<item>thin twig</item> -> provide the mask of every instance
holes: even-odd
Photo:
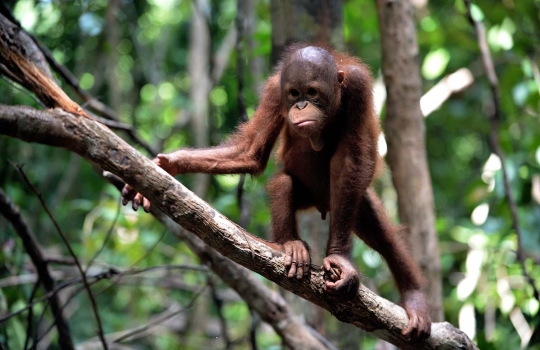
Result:
[[[250,315],[251,319],[250,326],[249,340],[251,347],[252,350],[258,350],[257,339],[256,340],[257,333],[257,329],[260,323],[260,317],[256,311],[250,307],[249,309],[250,311]]]
[[[491,89],[493,102],[493,113],[489,118],[491,124],[491,128],[489,136],[489,143],[493,153],[497,155],[501,162],[501,167],[504,189],[511,215],[512,221],[512,226],[516,233],[518,246],[517,249],[517,257],[522,269],[523,274],[533,289],[533,293],[535,298],[540,302],[540,293],[536,287],[534,279],[530,276],[526,268],[525,259],[526,259],[523,248],[523,241],[516,202],[512,193],[505,163],[505,156],[500,145],[499,138],[499,131],[502,112],[500,104],[500,91],[498,79],[495,71],[491,54],[488,45],[485,28],[482,22],[477,21],[472,17],[470,0],[465,0],[465,4],[467,9],[467,17],[474,29],[476,34],[484,68]]]
[[[37,277],[36,286],[41,282],[48,293],[55,289],[55,282],[49,270],[40,246],[34,234],[21,214],[19,209],[4,192],[0,188],[0,212],[12,225],[20,238],[27,253],[36,269]],[[59,339],[58,337],[59,346],[65,349],[74,349],[73,343],[68,323],[63,315],[60,307],[61,303],[59,298],[56,294],[52,294],[47,297],[51,306],[51,310],[54,320],[53,324],[57,326]],[[29,314],[29,320],[34,317]],[[28,304],[32,304],[33,297]],[[45,312],[46,308],[42,311]]]
[[[96,280],[91,282],[91,285],[105,278],[119,277],[117,278],[119,279],[110,284],[112,286],[116,285],[125,276],[130,275],[134,275],[145,272],[160,269],[182,269],[200,271],[207,271],[206,267],[187,265],[167,265],[163,266],[156,266],[140,270],[127,270],[123,272],[116,272],[111,275],[110,270],[106,272],[99,274]],[[61,308],[63,309],[68,306],[71,302],[79,293],[85,289],[84,286],[79,287],[68,296],[65,301]],[[52,323],[40,336],[34,343],[35,345],[52,330]],[[140,283],[135,286],[140,287]],[[41,322],[41,318],[38,323],[39,325]],[[96,297],[100,294],[96,293]]]
[[[35,187],[28,178],[24,172],[21,166],[14,164],[14,165],[21,175],[27,184],[37,196],[47,214],[53,223],[57,230],[74,261],[81,275],[84,284],[91,302],[93,311],[96,321],[98,328],[98,334],[101,340],[104,349],[107,350],[108,348],[104,335],[102,324],[98,310],[97,305],[87,280],[85,272],[82,267],[67,238],[54,217],[47,206],[41,194]]]
[[[156,242],[139,258],[131,265],[131,268],[133,268],[146,259],[154,250],[161,242],[165,236],[166,232],[167,232],[167,228],[164,228],[160,236]]]
[[[199,290],[188,304],[183,308],[175,312],[173,312],[161,318],[159,318],[124,335],[123,335],[116,339],[111,342],[118,343],[124,341],[132,336],[145,331],[157,325],[161,324],[170,319],[178,315],[183,312],[192,307],[195,302],[205,289],[206,289],[207,285],[205,285]]]
[[[109,286],[117,285],[122,278],[129,275],[136,275],[145,272],[160,269],[180,269],[207,272],[208,270],[205,266],[183,265],[165,265],[163,266],[155,266],[139,270],[132,269],[121,272],[114,270],[114,273],[111,273],[112,269],[110,269],[106,272],[97,274],[96,279],[90,283],[91,285],[105,278],[119,277]],[[66,299],[64,303],[61,307],[61,311],[68,306],[71,302],[81,291],[85,290],[85,286],[81,286],[71,293]],[[54,324],[50,324],[34,342],[32,349],[52,330]],[[44,315],[42,314],[37,324],[41,324]],[[187,289],[185,290],[197,293],[200,292]],[[141,283],[137,283],[136,286],[140,288]],[[160,285],[152,284],[156,287]],[[100,294],[96,293],[96,297]],[[48,307],[46,303],[45,308]]]
[[[67,257],[59,256],[49,256],[51,257],[46,257],[46,263],[50,264],[65,265],[69,266],[74,265],[74,263],[73,259]]]
[[[105,125],[111,129],[119,130],[128,132],[135,132],[136,129],[135,129],[132,125],[113,120],[108,119],[100,117],[93,113],[89,112],[88,113],[89,115],[97,121]]]
[[[49,49],[33,36],[28,34],[43,53],[47,61],[54,71],[58,73],[66,83],[72,87],[77,94],[93,112],[118,123],[120,119],[117,113],[112,109],[100,101],[95,97],[80,87],[78,80],[67,68],[56,61]],[[142,140],[133,127],[129,128],[122,123],[118,124],[104,122],[103,124],[119,129],[124,130],[132,140],[144,148],[150,155],[155,157],[157,154],[149,144]],[[99,122],[103,122],[100,118]]]
[[[82,282],[82,278],[75,278],[56,285],[54,289],[39,298],[19,309],[18,310],[5,315],[0,316],[0,324],[11,318],[21,314],[28,310],[28,309],[41,302],[46,301],[52,296],[57,294],[61,290],[75,284]],[[102,279],[97,277],[96,281]]]
[[[132,276],[135,275],[151,271],[158,270],[175,270],[175,269],[195,271],[202,272],[207,272],[210,270],[206,266],[194,265],[172,265],[168,264],[170,265],[153,266],[138,270],[134,269],[130,269],[119,273],[119,275],[127,276],[128,275]]]
[[[313,336],[317,338],[321,343],[325,345],[328,350],[338,350],[335,346],[324,337],[318,331],[312,327],[307,323],[306,322],[305,326],[310,332]]]
[[[105,288],[97,293],[95,294],[98,296],[121,282],[123,277],[131,276],[135,276],[139,274],[151,271],[158,270],[173,270],[177,269],[195,271],[207,273],[209,270],[206,266],[190,265],[163,265],[161,266],[153,266],[142,269],[135,269],[131,268],[125,271],[121,271],[115,270],[114,276],[118,279]]]
[[[69,295],[61,306],[62,312],[70,303],[80,292],[85,290],[85,285],[79,287],[73,292]],[[38,336],[37,332],[31,349],[35,349],[41,340],[48,335],[48,333],[53,329],[53,324],[51,324]],[[43,322],[44,314],[43,312],[38,320],[38,324],[41,324]],[[97,279],[89,283],[92,285],[102,279]],[[44,309],[46,308],[48,304],[46,302]]]
[[[207,279],[207,283],[210,289],[210,293],[213,301],[216,307],[218,318],[220,322],[221,330],[221,335],[225,344],[225,349],[232,349],[232,344],[227,331],[228,327],[227,326],[227,321],[223,314],[223,302],[222,298],[218,295],[216,287],[212,275],[208,275]]]
[[[94,279],[88,283],[92,285],[104,279],[109,279],[115,277],[121,278],[127,276],[135,275],[150,271],[162,269],[169,270],[174,269],[193,270],[191,271],[209,272],[208,268],[204,266],[188,265],[164,265],[162,266],[154,266],[139,270],[135,269],[130,269],[123,271],[119,271],[115,269],[111,268],[103,272],[88,276],[88,278]],[[82,278],[78,277],[57,285],[55,289],[40,298],[35,300],[24,307],[12,313],[0,317],[0,324],[11,318],[20,314],[41,302],[45,301],[44,309],[46,309],[49,303],[49,298],[57,293],[61,290],[68,287],[82,282]],[[78,288],[66,298],[64,303],[60,308],[61,312],[81,290],[86,290],[84,285]],[[49,333],[52,328],[53,324],[52,324],[42,333],[33,346],[38,343],[41,339]],[[38,320],[38,325],[43,319],[43,312]],[[118,283],[118,281],[114,281],[114,285]],[[98,296],[100,293],[96,293]]]
[[[33,35],[25,31],[14,17],[6,6],[2,4],[0,11],[9,20],[22,31],[29,36],[36,46],[36,50],[40,50],[49,65],[66,83],[72,87],[77,94],[92,111],[110,120],[110,122],[99,117],[95,119],[111,128],[125,131],[130,138],[136,143],[143,147],[150,155],[155,157],[157,154],[148,143],[147,143],[139,136],[134,128],[120,122],[119,114],[113,110],[84,89],[81,88],[78,79],[64,66],[56,61],[49,49],[44,45]],[[10,74],[10,79],[14,76]]]
[[[142,261],[148,257],[151,252],[155,249],[164,237],[167,231],[166,227],[162,233],[158,240],[155,244],[130,266],[131,270],[132,269],[136,266]],[[108,290],[112,288],[121,282],[123,276],[119,276],[121,277],[117,279],[97,293],[97,295],[100,295],[104,293]]]
[[[54,323],[51,323],[49,326],[38,335],[36,331],[36,333],[34,337],[33,343],[30,349],[36,349],[40,341],[49,334],[49,332],[53,329]],[[64,302],[61,306],[61,307],[62,312],[73,299],[74,297],[82,291],[85,290],[85,286],[81,286],[76,289]],[[42,312],[39,319],[38,320],[38,325],[42,323],[43,321],[44,316],[44,312]],[[44,304],[44,309],[46,309],[48,305],[48,303]],[[93,281],[91,284],[95,283],[97,281]]]
[[[24,89],[21,88],[5,78],[6,75],[7,76],[9,76],[13,81],[17,82],[16,78],[15,76],[10,74],[9,71],[5,70],[0,67],[0,73],[4,74],[5,76],[0,76],[9,86],[34,100],[37,104],[44,108],[45,106],[35,95],[31,94],[28,90]]]
[[[117,212],[113,221],[99,250],[94,254],[87,264],[86,271],[87,273],[94,261],[101,253],[107,244],[112,234],[113,230],[115,227],[121,211],[121,200],[118,200]]]
[[[25,341],[23,348],[23,349],[27,349],[30,338],[32,336],[33,330],[33,325],[34,321],[33,316],[33,308],[30,308],[27,317],[27,325]],[[38,278],[32,289],[31,294],[29,299],[29,303],[32,303],[34,299],[38,289],[41,283],[40,279]],[[52,324],[53,328],[55,324],[55,322],[54,321]]]

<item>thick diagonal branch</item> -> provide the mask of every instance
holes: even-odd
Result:
[[[317,337],[312,331],[294,315],[282,296],[277,292],[267,287],[263,282],[247,269],[233,262],[204,243],[200,238],[184,229],[156,208],[152,207],[151,212],[167,229],[181,240],[200,258],[201,262],[205,264],[230,287],[235,290],[251,309],[257,312],[261,319],[270,325],[282,339],[285,345],[290,349],[317,350],[329,348],[323,341],[321,336]],[[123,187],[125,182],[108,172],[105,177],[120,191]]]
[[[472,349],[476,348],[465,334],[446,323],[433,323],[432,336],[425,342],[410,344],[401,333],[409,324],[405,311],[400,307],[376,295],[362,285],[355,298],[347,303],[329,299],[323,290],[324,274],[322,268],[314,267],[309,279],[297,280],[287,278],[283,262],[283,253],[268,246],[260,239],[246,232],[199,198],[164,171],[134,149],[104,126],[90,119],[67,113],[61,110],[40,111],[27,107],[13,107],[0,105],[0,133],[29,142],[35,142],[68,149],[120,177],[131,184],[157,207],[174,221],[195,234],[207,244],[228,258],[273,281],[288,290],[328,310],[339,319],[352,324],[396,345],[402,349],[430,349],[449,348]]]

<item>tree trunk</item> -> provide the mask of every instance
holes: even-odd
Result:
[[[190,99],[192,103],[191,124],[192,136],[192,144],[197,148],[205,148],[209,146],[209,95],[211,87],[210,72],[210,53],[211,49],[210,34],[207,20],[209,15],[210,5],[207,0],[196,0],[192,2],[192,16],[190,28],[188,72],[190,77],[191,82]],[[210,305],[206,303],[199,302],[194,305],[194,311],[190,316],[189,326],[190,331],[201,336],[200,332],[204,329],[207,322],[207,317]],[[205,198],[210,184],[210,175],[201,173],[194,175],[193,191],[202,198]]]
[[[344,42],[342,20],[342,13],[343,9],[341,0],[271,0],[271,7],[272,35],[272,62],[276,63],[280,56],[281,52],[285,46],[294,42],[313,42],[316,44],[327,45],[339,50],[344,49]]]
[[[418,61],[418,47],[412,7],[409,0],[376,0],[381,34],[384,78],[387,91],[387,112],[384,125],[388,146],[388,162],[392,172],[392,177],[398,196],[398,205],[400,220],[407,227],[408,236],[406,240],[415,260],[421,268],[427,281],[427,288],[432,320],[443,321],[441,276],[437,233],[435,227],[435,215],[431,182],[427,161],[425,142],[425,125],[419,102],[422,95],[422,85]]]
[[[117,71],[117,65],[119,57],[117,49],[120,39],[120,29],[117,16],[119,9],[119,0],[110,0],[108,3],[105,19],[107,24],[106,30],[107,42],[110,50],[107,59],[107,69],[106,77],[108,86],[109,104],[112,108],[112,109],[117,111],[120,109],[121,99],[120,87],[119,87]]]
[[[208,13],[210,6],[208,0],[197,0],[193,2],[192,9],[193,12],[190,31],[189,52],[189,64],[188,69],[191,82],[191,88],[190,99],[192,103],[191,125],[193,133],[193,145],[197,148],[205,148],[209,146],[209,129],[208,125],[209,103],[208,103],[211,86],[210,71],[210,34],[207,22]],[[207,174],[196,174],[195,179],[194,192],[203,198],[205,197],[210,183],[210,176]]]
[[[259,91],[263,84],[265,79],[264,72],[267,71],[264,60],[262,56],[253,54],[256,47],[255,33],[256,25],[256,14],[255,10],[256,4],[253,0],[238,0],[238,13],[237,15],[242,22],[243,31],[241,40],[245,42],[246,49],[245,52],[249,75],[249,84],[246,84],[254,91]]]

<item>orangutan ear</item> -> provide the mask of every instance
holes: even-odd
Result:
[[[341,84],[343,82],[345,74],[345,72],[341,70],[339,70],[338,72],[337,79],[338,77],[338,82]]]

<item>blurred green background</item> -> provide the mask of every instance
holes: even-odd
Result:
[[[492,155],[487,141],[491,95],[482,67],[475,35],[466,18],[462,1],[432,1],[416,8],[416,14],[421,70],[426,93],[445,77],[465,67],[473,79],[468,87],[455,93],[426,117],[427,150],[434,190],[443,274],[445,319],[463,329],[483,349],[540,349],[540,306],[516,259],[517,240],[503,188],[499,159]],[[143,140],[164,152],[195,145],[194,134],[182,117],[193,109],[189,94],[193,78],[188,73],[189,32],[192,15],[190,0],[122,0],[121,10],[113,20],[107,17],[108,1],[39,1],[23,0],[9,2],[17,19],[52,51],[54,57],[80,78],[80,86],[117,110],[123,122],[134,125]],[[68,151],[0,137],[0,186],[21,209],[48,255],[67,256],[66,250],[36,197],[9,161],[20,164],[41,193],[82,261],[88,261],[101,247],[112,226],[112,234],[98,258],[96,266],[126,268],[136,263],[138,267],[177,264],[198,264],[197,259],[180,240],[166,232],[152,216],[119,206],[119,193],[86,162]],[[540,289],[540,67],[540,0],[480,0],[475,2],[474,17],[484,22],[500,85],[503,115],[500,138],[522,228],[527,270]],[[165,277],[184,282],[185,288],[160,286],[163,275],[143,274],[140,280],[113,285],[105,279],[94,286],[106,334],[142,325],[173,301],[186,306],[210,273],[198,271],[167,271]],[[205,295],[183,314],[189,324],[179,331],[167,330],[131,342],[136,349],[193,349],[220,348],[216,305]],[[378,77],[381,65],[380,37],[374,1],[348,0],[343,3],[343,25],[346,51],[363,59]],[[0,217],[0,314],[16,311],[29,301],[33,283],[13,283],[10,277],[31,273],[30,263],[15,232],[5,220]],[[232,51],[222,77],[211,87],[207,122],[210,146],[221,143],[239,122],[236,50]],[[256,178],[246,177],[244,199],[249,211],[248,231],[267,238],[270,220],[265,185],[275,168],[273,161],[263,175]],[[368,285],[382,295],[397,302],[399,296],[383,260],[356,240],[353,256]],[[245,66],[257,59],[264,77],[272,72],[270,1],[256,1],[254,47],[243,55]],[[207,12],[211,41],[211,56],[216,54],[236,20],[236,0],[212,0]],[[236,191],[240,176],[212,176],[205,199],[232,220],[239,221]],[[353,327],[345,327],[326,312],[324,319],[325,337],[341,349],[373,349],[377,340]],[[238,297],[225,297],[223,310],[236,349],[250,348],[247,340],[251,319],[249,310]],[[82,342],[96,336],[89,299],[81,292],[71,301],[68,312],[75,342]],[[0,343],[11,349],[21,349],[26,335],[26,313],[0,324]],[[33,96],[0,78],[0,103],[38,106]],[[260,79],[244,69],[244,94],[249,117],[257,107]],[[268,327],[259,326],[257,339],[260,349],[280,349],[280,338]],[[377,185],[391,215],[397,217],[390,179],[387,173]],[[287,298],[300,314],[307,306],[297,299]],[[177,178],[188,187],[193,186],[194,176],[184,175]],[[215,280],[217,289],[227,295],[227,287]],[[36,304],[33,312],[39,315],[44,305]],[[430,96],[426,103],[441,97],[440,93]],[[64,83],[63,89],[73,96],[73,91]],[[62,272],[62,265],[50,268]]]

